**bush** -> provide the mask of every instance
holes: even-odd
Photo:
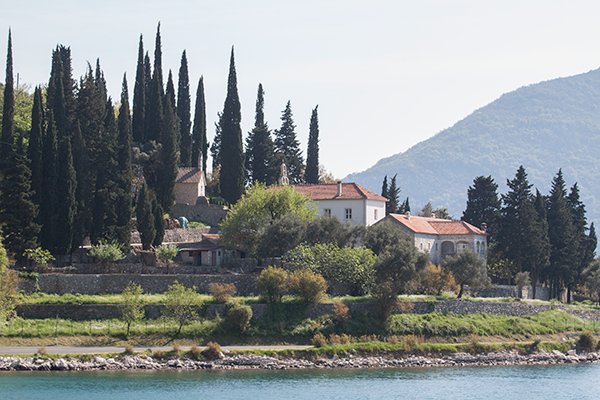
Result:
[[[176,246],[172,245],[161,245],[156,248],[156,251],[158,258],[164,262],[169,263],[178,255],[179,251],[179,250]]]
[[[327,343],[327,338],[321,333],[316,333],[311,340],[313,346],[317,347],[321,347],[326,345]]]
[[[379,337],[377,335],[373,334],[371,335],[363,335],[359,337],[358,341],[363,343],[379,341]]]
[[[426,294],[431,295],[441,295],[443,291],[449,291],[458,292],[458,287],[451,273],[444,271],[440,266],[430,263],[428,264],[427,271],[427,276],[421,280],[421,291]]]
[[[101,241],[96,245],[92,245],[89,254],[91,256],[100,263],[105,264],[111,262],[115,262],[120,260],[125,257],[120,245],[116,240],[111,241],[113,242]]]
[[[577,343],[577,349],[589,352],[596,350],[598,346],[598,340],[591,331],[584,331],[579,335],[579,339]]]
[[[299,270],[294,272],[291,277],[292,286],[294,291],[303,302],[314,304],[319,303],[327,298],[327,283],[323,276],[306,269],[304,270]]]
[[[234,303],[227,311],[228,318],[230,323],[233,328],[243,333],[249,327],[250,323],[253,313],[251,307],[237,303]]]
[[[235,285],[231,283],[230,284],[224,283],[209,283],[209,290],[215,302],[223,304],[228,302],[235,293],[236,289]]]
[[[222,357],[222,350],[219,344],[215,342],[208,342],[207,345],[206,349],[202,352],[202,356],[208,360],[214,360]]]
[[[334,317],[337,323],[342,326],[346,325],[348,322],[350,317],[349,314],[349,308],[343,303],[337,302],[339,303],[334,303],[333,307]]]
[[[387,342],[393,344],[397,344],[401,341],[399,337],[395,335],[390,335],[392,336],[387,337]]]
[[[130,355],[134,354],[134,346],[131,344],[125,344],[125,348],[124,353]]]
[[[15,315],[15,309],[17,301],[17,286],[18,278],[16,273],[12,270],[0,265],[0,328],[10,319]]]
[[[289,285],[290,281],[288,272],[280,268],[269,266],[268,268],[262,271],[257,281],[257,285],[260,291],[260,298],[268,303],[277,303],[282,301],[283,296],[289,292]]]
[[[196,345],[192,345],[191,350],[190,348],[189,354],[190,358],[191,358],[197,361],[202,361],[203,359],[202,354],[202,350]]]

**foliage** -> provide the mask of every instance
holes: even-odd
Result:
[[[299,270],[308,269],[323,276],[330,284],[338,284],[347,285],[352,295],[368,293],[374,283],[375,275],[374,265],[376,258],[372,251],[364,247],[339,247],[336,243],[322,244],[318,243],[313,246],[301,244],[284,256],[285,268],[292,270]]]
[[[114,240],[112,242],[104,241],[100,241],[100,243],[96,245],[92,245],[89,254],[100,263],[104,264],[118,261],[126,257],[121,249],[121,245]]]
[[[318,105],[312,111],[309,127],[309,137],[307,151],[307,160],[305,174],[305,182],[309,184],[315,184],[319,183],[319,137],[318,114]]]
[[[236,292],[236,286],[232,283],[209,283],[209,290],[215,302],[220,303],[227,303]]]
[[[468,195],[467,206],[463,214],[461,219],[478,228],[484,223],[488,226],[486,232],[490,235],[490,240],[493,241],[496,229],[495,225],[498,221],[501,204],[497,192],[498,186],[491,176],[486,177],[482,176],[478,176],[473,180],[473,185],[468,188],[467,195]]]
[[[156,248],[156,252],[160,260],[169,263],[177,256],[179,252],[179,248],[177,246],[173,245],[161,245]]]
[[[267,187],[261,183],[257,183],[247,190],[245,197],[236,203],[221,225],[222,236],[221,241],[225,246],[253,248],[257,234],[269,224],[282,218],[289,213],[294,214],[305,220],[309,220],[315,217],[317,213],[316,205],[301,194],[294,191],[293,186],[275,187]]]
[[[489,285],[489,279],[486,272],[485,263],[484,259],[480,258],[478,254],[468,248],[460,253],[450,257],[446,257],[442,263],[442,268],[447,272],[452,274],[460,288],[458,298],[461,298],[464,290],[464,286],[468,285],[473,287]]]
[[[260,292],[260,298],[269,303],[279,303],[285,294],[289,293],[290,287],[289,273],[283,269],[271,266],[264,270],[263,270],[257,280],[257,286]]]
[[[180,334],[182,327],[189,322],[198,318],[198,314],[197,310],[202,306],[203,302],[196,291],[196,287],[187,288],[176,281],[173,285],[170,285],[165,293],[165,307],[163,315],[166,319],[170,319],[176,321],[179,325],[176,335]]]
[[[9,262],[4,248],[0,242],[0,327],[4,325],[8,319],[13,317],[14,311],[16,304],[17,281],[18,279],[16,273],[8,268]]]
[[[302,239],[306,236],[306,221],[302,220],[298,215],[290,213],[266,225],[256,236],[253,248],[253,254],[259,259],[263,259],[273,257],[280,257],[301,243]]]
[[[23,256],[30,260],[32,260],[37,264],[44,266],[49,262],[55,260],[54,256],[47,250],[46,250],[39,247],[34,249],[26,249]]]
[[[149,250],[156,236],[156,231],[154,217],[152,212],[151,193],[147,185],[145,180],[142,182],[138,197],[136,208],[137,226],[137,230],[139,231],[142,244],[144,250]]]
[[[428,264],[426,277],[422,279],[420,289],[423,293],[433,295],[441,295],[443,291],[456,291],[458,288],[452,274],[445,271],[440,266],[430,263]]]
[[[205,358],[209,360],[213,360],[221,357],[222,355],[222,350],[219,344],[211,341],[207,343],[207,347],[206,348],[202,353],[202,354]]]
[[[292,290],[303,302],[315,304],[321,302],[327,298],[327,282],[322,276],[307,269],[294,271],[291,275],[291,282]]]
[[[528,272],[520,272],[516,274],[515,279],[515,283],[518,289],[519,293],[519,297],[523,298],[522,297],[522,293],[523,289],[524,288],[528,286],[531,285],[531,280]]]
[[[282,123],[280,128],[275,131],[275,137],[274,142],[276,154],[287,167],[290,184],[296,184],[303,183],[303,178],[305,166],[304,161],[299,146],[299,142],[297,139],[295,129],[296,126],[294,122],[291,107],[291,103],[289,99],[282,114],[281,119]]]
[[[318,347],[316,348],[321,347],[327,344],[328,343],[327,338],[323,334],[319,332],[320,333],[316,333],[311,340],[313,346]]]
[[[598,340],[591,331],[585,331],[579,334],[579,339],[577,343],[577,348],[585,351],[590,352],[595,351],[598,347]]]
[[[240,332],[244,332],[248,329],[253,314],[250,306],[245,305],[235,302],[228,308],[227,313],[228,319],[232,327],[236,330]]]
[[[121,314],[121,317],[125,322],[127,326],[127,331],[126,336],[129,336],[131,324],[143,318],[145,314],[143,298],[142,299],[143,290],[141,286],[130,281],[129,283],[122,293],[122,302],[119,306],[119,310]]]
[[[344,303],[338,302],[333,304],[333,315],[338,325],[343,326],[345,326],[349,321],[350,317],[349,312],[349,308]]]

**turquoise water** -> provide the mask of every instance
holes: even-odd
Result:
[[[551,366],[513,367],[402,369],[267,371],[258,370],[232,371],[170,371],[148,372],[144,371],[116,372],[0,372],[0,399],[102,399],[107,400],[130,399],[254,399],[258,400],[279,399],[354,399],[512,399],[600,399],[600,364]]]

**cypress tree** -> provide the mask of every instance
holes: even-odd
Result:
[[[387,205],[387,213],[397,213],[399,208],[399,194],[401,190],[397,185],[396,178],[397,180],[397,173],[392,177],[388,192],[389,197],[389,201]]]
[[[63,255],[69,254],[72,248],[74,232],[74,219],[77,207],[75,196],[76,186],[76,174],[73,164],[71,142],[70,137],[66,136],[61,139],[59,147],[58,163],[57,186],[58,199],[56,207],[56,237],[54,245],[54,250],[56,254]]]
[[[175,181],[177,177],[179,164],[178,145],[177,141],[179,130],[177,117],[171,107],[170,100],[165,103],[165,112],[163,130],[165,136],[163,142],[161,153],[161,163],[157,175],[158,180],[154,189],[158,201],[163,211],[169,213],[175,199]]]
[[[166,87],[165,96],[166,98],[169,102],[172,109],[172,110],[176,111],[176,100],[174,84],[173,78],[171,69],[169,71],[168,78]]]
[[[151,204],[154,220],[155,231],[156,233],[152,244],[155,248],[161,245],[164,237],[166,226],[164,215],[164,211],[159,201],[155,198],[153,198]]]
[[[28,151],[28,157],[30,161],[31,179],[32,200],[38,207],[41,205],[43,197],[42,188],[43,170],[44,172],[43,159],[43,108],[41,90],[39,87],[35,87],[32,113],[32,125],[30,133]]]
[[[408,196],[404,202],[403,201],[402,208],[402,213],[410,212],[411,211],[409,202],[409,198]]]
[[[40,208],[40,219],[41,223],[40,240],[41,246],[46,249],[53,249],[55,237],[55,210],[57,199],[57,195],[56,191],[57,185],[58,162],[57,149],[56,126],[54,120],[53,114],[50,110],[48,121],[46,135],[44,139],[43,166],[44,164],[42,186],[42,191],[44,198]]]
[[[576,285],[584,284],[584,271],[593,260],[593,255],[588,251],[589,243],[589,238],[587,234],[587,222],[585,206],[580,199],[578,184],[576,182],[572,187],[566,199],[571,212],[574,231],[574,245],[576,249],[574,253],[574,257],[571,262],[571,266],[573,274],[573,284]]]
[[[30,185],[31,176],[22,142],[22,137],[18,137],[15,151],[10,151],[4,174],[4,178],[0,183],[0,203],[2,207],[0,211],[0,222],[3,227],[4,244],[8,251],[12,252],[17,260],[23,259],[23,254],[26,249],[37,247],[37,237],[40,227],[35,222],[38,210],[37,206],[31,201],[32,192]]]
[[[461,219],[476,227],[480,227],[483,223],[487,224],[488,241],[493,241],[495,232],[495,224],[499,217],[499,212],[501,205],[497,192],[498,186],[490,175],[489,177],[479,176],[474,179],[473,185],[468,188],[468,193],[467,206]]]
[[[282,160],[287,166],[290,183],[295,184],[303,183],[303,177],[304,163],[299,146],[299,142],[296,137],[295,128],[291,107],[291,102],[288,101],[281,117],[282,124],[280,129],[275,131],[275,141],[274,139],[275,150],[280,156]]]
[[[139,232],[142,245],[144,250],[149,250],[156,236],[156,231],[154,217],[152,211],[151,194],[147,186],[145,181],[142,181],[137,201],[136,209],[137,229]]]
[[[145,140],[145,119],[146,97],[146,75],[144,65],[143,35],[140,35],[138,53],[138,57],[133,98],[133,114],[132,129],[133,141],[137,143],[143,143]]]
[[[15,105],[13,73],[12,46],[11,30],[9,28],[6,64],[6,76],[5,80],[3,106],[1,139],[2,139],[0,156],[2,156],[2,163],[5,163],[12,151],[12,145],[14,141],[14,109]]]
[[[146,109],[145,115],[147,114],[148,106],[148,102],[150,97],[152,78],[152,70],[151,61],[147,50],[144,57],[144,69],[145,91],[145,111]],[[147,116],[145,116],[145,127],[147,127],[147,119],[146,121]],[[147,137],[144,138],[147,140]]]
[[[192,140],[191,163],[192,167],[197,167],[206,172],[207,152],[208,150],[206,118],[206,109],[204,93],[203,77],[201,75],[196,94],[195,110],[194,117],[194,122],[192,134]],[[202,165],[198,165],[199,155],[202,154]]]
[[[77,183],[76,187],[75,196],[77,206],[74,221],[73,249],[80,247],[88,233],[90,228],[91,218],[91,214],[88,208],[88,199],[90,198],[88,192],[88,183],[89,169],[86,145],[81,132],[80,126],[78,121],[74,134],[72,143],[73,157],[73,162],[76,174],[76,179]]]
[[[133,178],[131,162],[132,154],[132,123],[130,115],[126,75],[124,75],[122,84],[121,105],[119,110],[118,123],[117,158],[117,186],[116,195],[117,197],[115,215],[116,213],[116,239],[125,249],[129,248],[131,233],[132,199],[132,182]]]
[[[217,122],[215,122],[215,134],[213,138],[213,142],[210,148],[211,155],[212,159],[212,168],[213,172],[220,170],[221,166],[221,146],[222,126],[222,122],[223,116],[222,112],[218,112]]]
[[[529,239],[529,251],[527,255],[527,265],[530,275],[534,300],[536,295],[537,284],[540,280],[539,278],[545,271],[549,265],[550,251],[550,244],[548,236],[548,229],[546,205],[544,196],[537,189],[534,203],[535,215],[528,233]]]
[[[387,175],[385,175],[383,181],[382,185],[381,196],[390,199],[388,198],[389,194],[389,191],[387,179]]]
[[[165,95],[163,82],[162,69],[162,54],[161,47],[160,24],[159,22],[157,29],[154,58],[154,68],[150,85],[149,95],[147,98],[146,121],[146,131],[148,135],[147,139],[160,142],[163,135],[162,130],[164,115],[164,99]]]
[[[233,204],[241,197],[244,191],[245,169],[245,164],[242,137],[241,128],[241,106],[239,100],[237,88],[237,82],[233,48],[232,46],[229,73],[227,93],[221,121],[221,155],[220,188],[222,197],[229,203]]]
[[[179,121],[181,143],[180,148],[180,162],[181,166],[188,167],[192,167],[192,148],[191,125],[191,103],[189,82],[188,65],[185,49],[182,54],[179,72],[177,102],[177,113]]]
[[[264,91],[261,83],[259,84],[256,104],[255,123],[255,127],[249,134],[246,141],[246,165],[247,181],[250,185],[256,182],[261,182],[270,185],[277,183],[277,174],[278,166],[275,164],[273,143],[268,126],[264,120]]]
[[[309,129],[309,136],[307,152],[307,159],[305,177],[305,182],[315,184],[319,183],[319,141],[318,110],[318,104],[312,112]]]
[[[77,86],[77,82],[72,76],[71,48],[59,45],[57,49],[61,63],[62,77],[62,94],[63,100],[62,109],[64,110],[65,126],[65,134],[70,137],[72,137],[75,131],[77,122],[76,109],[76,98],[75,93]]]

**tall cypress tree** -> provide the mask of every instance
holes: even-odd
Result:
[[[137,201],[136,209],[137,229],[140,234],[141,242],[144,250],[149,250],[156,236],[156,231],[154,217],[152,212],[151,193],[147,186],[145,180],[143,180],[140,189]]]
[[[40,240],[41,246],[46,249],[53,249],[55,238],[55,211],[57,200],[57,192],[56,194],[58,166],[56,125],[54,122],[53,114],[50,110],[47,127],[47,131],[44,140],[43,163],[44,167],[43,171],[42,190],[44,198],[40,208],[40,219],[41,223]]]
[[[154,68],[148,97],[147,98],[146,121],[146,130],[148,135],[147,139],[160,142],[163,135],[162,130],[164,115],[164,99],[165,95],[163,82],[162,67],[162,52],[161,47],[160,24],[159,22],[157,29],[155,45],[154,62]]]
[[[14,133],[14,109],[15,105],[13,73],[12,46],[11,30],[9,29],[7,53],[6,66],[6,74],[4,92],[4,97],[1,139],[3,140],[0,146],[2,159],[1,163],[5,163],[12,151],[12,145],[14,141],[13,135]]]
[[[540,280],[539,277],[545,273],[550,261],[550,244],[548,236],[548,229],[546,205],[544,196],[537,189],[534,204],[534,208],[536,212],[534,220],[528,233],[529,239],[529,252],[527,255],[528,270],[530,274],[533,296],[534,300],[536,296],[537,284]]]
[[[206,172],[207,152],[208,150],[206,118],[206,109],[204,91],[203,77],[201,75],[196,94],[194,121],[192,137],[191,166],[200,168]],[[199,155],[202,154],[202,165],[198,165]]]
[[[57,49],[61,63],[62,75],[62,92],[63,102],[62,109],[64,110],[65,126],[65,134],[71,138],[75,131],[77,122],[76,109],[76,94],[77,83],[72,75],[71,48],[59,45]]]
[[[9,251],[13,253],[17,260],[22,260],[25,249],[37,247],[37,235],[39,231],[39,225],[35,223],[38,208],[31,200],[32,193],[30,185],[31,178],[21,137],[18,137],[14,151],[9,152],[9,158],[4,171],[4,178],[0,183],[0,203],[2,207],[0,211],[0,222],[3,226],[4,244]]]
[[[43,163],[43,108],[41,90],[39,87],[35,87],[32,113],[32,125],[30,133],[28,151],[28,157],[30,161],[31,178],[32,200],[38,207],[41,205],[43,197],[42,188],[42,180],[44,168]]]
[[[397,173],[392,177],[388,192],[389,197],[389,201],[387,205],[387,210],[388,214],[391,213],[397,213],[399,208],[399,194],[401,191],[400,187],[397,186]]]
[[[285,109],[282,113],[281,119],[282,123],[280,129],[275,131],[275,141],[274,139],[275,150],[279,155],[287,167],[290,183],[298,184],[303,182],[304,161],[299,148],[299,142],[296,137],[295,127],[291,107],[291,102],[288,101]]]
[[[76,173],[73,164],[71,141],[69,137],[65,136],[60,141],[58,159],[57,190],[58,195],[57,197],[56,214],[57,214],[55,231],[56,235],[54,246],[54,250],[56,254],[63,255],[69,254],[72,248],[74,232],[74,219],[77,208],[75,196],[76,186]]]
[[[222,122],[223,116],[222,112],[217,112],[217,120],[215,123],[215,134],[213,138],[213,142],[210,148],[211,155],[212,159],[212,168],[213,172],[220,170],[221,166],[221,150]]]
[[[145,119],[146,97],[146,76],[144,66],[144,60],[143,37],[144,36],[140,35],[138,53],[138,57],[133,98],[133,114],[132,129],[133,141],[137,143],[141,143],[145,142]]]
[[[162,131],[163,129],[164,135],[163,144],[161,152],[161,164],[157,173],[158,180],[154,189],[158,201],[163,211],[169,213],[175,199],[175,181],[177,177],[179,163],[178,144],[178,137],[179,129],[177,116],[175,114],[170,101],[165,101],[165,112]]]
[[[159,201],[154,197],[151,202],[152,212],[154,219],[155,232],[156,232],[152,245],[155,247],[161,246],[164,236],[166,227],[164,216],[164,211]]]
[[[274,159],[274,149],[269,128],[264,119],[264,91],[261,83],[259,84],[257,96],[255,118],[255,127],[249,134],[246,141],[246,166],[247,180],[249,184],[260,182],[270,185],[277,183],[277,175],[278,167]]]
[[[574,285],[579,285],[584,283],[584,271],[593,260],[593,255],[588,251],[589,243],[589,238],[587,234],[587,222],[585,206],[580,199],[578,184],[576,183],[572,186],[567,199],[567,203],[571,211],[574,231],[574,244],[577,248],[574,254],[571,264]]]
[[[483,223],[487,224],[488,241],[492,242],[495,238],[495,224],[499,217],[499,212],[501,205],[497,192],[498,186],[490,175],[489,177],[479,176],[474,179],[473,185],[468,188],[468,193],[467,206],[461,219],[476,227],[480,227]]]
[[[309,137],[307,151],[307,159],[305,175],[305,179],[306,183],[316,184],[319,183],[319,137],[318,114],[318,104],[312,112],[309,129]]]
[[[74,223],[73,250],[81,246],[90,229],[91,215],[88,205],[89,198],[88,187],[89,168],[88,161],[87,150],[84,139],[81,132],[80,126],[78,121],[73,137],[72,145],[73,155],[73,164],[75,169],[77,185],[76,187],[75,196],[77,206]]]
[[[234,57],[233,46],[232,48],[230,62],[227,94],[224,106],[221,125],[222,130],[221,135],[221,160],[220,183],[221,195],[228,202],[232,204],[236,202],[240,199],[244,191],[245,169],[245,164],[241,128],[241,106],[239,100],[237,88],[237,81]]]
[[[191,103],[189,82],[188,63],[185,49],[182,54],[179,72],[177,102],[177,114],[179,119],[180,135],[181,140],[180,149],[180,162],[181,166],[188,167],[192,166],[192,148],[191,125]]]
[[[387,198],[388,198],[389,194],[389,191],[387,179],[387,175],[385,175],[383,180],[382,187],[381,196]]]
[[[116,205],[116,239],[125,249],[129,248],[131,233],[132,199],[132,184],[133,176],[131,163],[132,161],[132,123],[130,115],[126,75],[124,75],[122,84],[121,105],[119,110],[118,123],[117,158],[117,187],[116,194],[117,198]]]
[[[144,69],[145,91],[145,105],[146,115],[148,110],[148,102],[150,98],[151,87],[152,81],[152,67],[150,57],[147,50],[144,57]],[[147,120],[145,115],[145,127],[147,127]],[[147,137],[144,138],[147,140]]]

